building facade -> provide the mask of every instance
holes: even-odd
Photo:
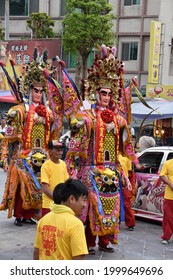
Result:
[[[159,67],[159,84],[170,85],[168,84],[173,84],[172,78],[173,78],[173,0],[109,0],[108,2],[112,5],[114,13],[116,17],[113,28],[115,32],[115,43],[118,48],[118,56],[125,62],[126,78],[130,78],[135,75],[138,76],[139,84],[147,84],[148,80],[148,64],[150,37],[150,24],[152,20],[161,22],[160,62]],[[31,30],[26,30],[26,20],[29,14],[33,12],[46,12],[51,18],[55,20],[54,32],[61,32],[61,20],[65,13],[65,0],[2,0],[0,2],[0,15],[2,26],[8,30],[7,34],[9,38],[7,39],[32,39],[32,35]],[[5,4],[9,1],[9,22],[5,15]],[[72,58],[69,58],[68,65],[70,69],[76,66]]]
[[[123,0],[125,1],[118,0],[117,2],[115,14],[117,15],[116,28],[116,32],[118,48],[118,53],[122,60],[125,61],[125,66],[127,77],[136,74],[140,84],[148,84],[149,53],[150,41],[150,27],[151,21],[159,21],[161,24],[160,53],[159,70],[159,75],[158,84],[171,85],[173,84],[173,60],[173,1],[169,0]]]
[[[158,63],[158,79],[156,84],[151,84],[149,90],[147,86],[147,95],[150,89],[151,93],[154,92],[153,88],[157,87],[157,84],[162,86],[160,88],[166,87],[166,91],[171,99],[173,95],[173,0],[107,0],[112,5],[113,13],[116,17],[113,24],[113,29],[115,33],[115,44],[118,50],[118,57],[125,62],[125,78],[130,80],[133,76],[137,76],[140,86],[145,88],[148,83],[148,77],[149,67],[152,67],[153,62],[151,59],[149,54],[151,45],[151,21],[160,22],[161,27],[160,34],[159,50],[155,50],[159,56]],[[32,32],[26,28],[26,20],[30,13],[35,12],[46,12],[55,22],[54,31],[57,33],[61,32],[62,28],[61,21],[65,13],[65,0],[0,0],[0,18],[2,26],[5,30],[6,40],[13,40],[32,39]],[[63,60],[65,60],[67,67],[73,73],[76,66],[76,61],[74,55],[70,54],[66,57],[61,50],[61,56]],[[134,126],[139,127],[139,123],[134,124]],[[91,55],[91,60],[92,62],[93,55]]]

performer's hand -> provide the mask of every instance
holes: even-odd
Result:
[[[130,182],[130,179],[127,183],[127,189],[130,191],[132,191],[132,186]]]
[[[135,164],[136,169],[140,170],[144,170],[146,168],[145,165],[141,165],[138,163],[139,164]]]
[[[4,172],[8,172],[9,168],[8,164],[7,166],[6,164],[3,169],[4,169]]]

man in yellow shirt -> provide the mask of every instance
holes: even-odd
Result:
[[[168,160],[164,163],[160,174],[160,178],[166,185],[165,191],[164,194],[164,199],[163,218],[162,225],[163,233],[161,237],[162,239],[162,244],[168,244],[171,237],[173,233],[173,159],[169,159],[171,160]]]
[[[63,152],[63,148],[64,148],[63,144],[55,140],[51,141],[48,146],[49,147],[50,159],[49,159],[42,165],[41,170],[41,182],[43,194],[42,195],[42,216],[43,216],[49,212],[50,212],[50,207],[53,201],[53,191],[55,187],[57,184],[65,182],[69,177],[66,166],[65,162],[61,159]]]
[[[88,252],[83,222],[75,216],[79,216],[82,212],[83,208],[86,207],[86,203],[88,195],[87,187],[84,186],[83,183],[78,180],[73,179],[69,179],[64,183],[60,183],[54,188],[53,195],[54,204],[52,204],[51,212],[47,214],[39,220],[37,228],[36,236],[34,246],[34,254],[33,256],[35,260],[82,260]]]
[[[136,223],[134,213],[132,209],[131,210],[131,205],[132,193],[128,188],[128,186],[124,186],[122,189],[124,200],[124,209],[125,223],[128,228],[129,231],[133,231]],[[129,171],[133,170],[132,169],[132,163],[130,159],[126,157],[119,154],[119,161],[122,168],[127,179],[129,179]],[[130,180],[129,183],[130,185]]]

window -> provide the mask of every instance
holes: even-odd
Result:
[[[170,45],[169,43],[170,49],[170,64],[169,75],[173,76],[173,40],[172,38]]]
[[[138,42],[133,42],[129,43],[122,43],[122,51],[121,60],[124,61],[137,60],[138,52]]]
[[[66,0],[61,0],[61,14],[59,15],[64,16],[65,14],[65,10]]]
[[[1,1],[0,2],[0,15],[2,18],[5,14],[5,0]]]
[[[63,51],[62,52],[62,58],[65,63],[67,68],[76,68],[76,64],[77,60],[76,54],[72,53],[68,53],[68,54]],[[95,51],[92,51],[89,55],[88,59],[88,63],[87,67],[90,68],[93,63],[93,59],[95,54]]]
[[[10,16],[28,16],[28,11],[29,13],[28,9],[29,5],[28,0],[10,0],[9,4],[10,12]]]
[[[33,0],[10,0],[9,2],[10,16],[27,16],[33,12],[39,12],[39,0],[31,1]]]
[[[138,5],[140,5],[140,0],[124,0],[124,6]]]
[[[76,68],[76,64],[77,60],[76,54],[72,53],[70,53],[69,58],[69,63],[70,61],[69,68]]]
[[[168,160],[172,159],[173,157],[173,153],[169,153],[167,159]]]
[[[135,170],[136,172],[141,173],[150,173],[157,174],[158,171],[164,154],[163,152],[147,152],[145,153],[139,157],[139,162],[142,166],[144,163],[146,168],[143,170]]]
[[[69,54],[65,53],[62,49],[62,58],[66,65],[66,68],[76,68],[76,54],[72,53],[67,53]]]
[[[34,13],[32,12],[37,12],[35,13],[39,12],[39,0],[36,0],[32,1],[34,0],[29,0],[29,14]]]

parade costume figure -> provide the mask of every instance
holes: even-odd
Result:
[[[101,50],[101,57],[96,55],[93,65],[88,71],[89,72],[88,79],[83,82],[83,86],[85,97],[92,105],[90,110],[78,111],[71,119],[71,136],[66,159],[69,175],[75,178],[81,179],[84,184],[89,188],[89,197],[88,210],[80,217],[86,224],[86,238],[90,253],[94,253],[94,249],[89,248],[95,246],[96,236],[99,236],[99,249],[111,253],[113,248],[108,247],[109,241],[115,244],[117,243],[117,234],[119,231],[119,214],[123,215],[122,198],[121,200],[122,184],[126,187],[130,186],[129,180],[123,171],[119,163],[118,158],[119,151],[138,165],[138,161],[133,150],[130,132],[128,128],[127,121],[123,115],[123,105],[127,107],[131,105],[127,101],[124,105],[123,93],[124,95],[123,79],[122,75],[123,71],[123,63],[116,58],[116,48],[108,48],[102,45]]]
[[[5,117],[4,119],[3,117],[0,122],[1,123],[0,128],[0,167],[3,167],[3,160],[1,159],[2,151],[3,142],[2,139],[4,135],[7,128],[6,121]]]
[[[13,214],[16,219],[14,224],[20,226],[24,223],[35,223],[32,219],[35,215],[35,209],[41,209],[42,203],[42,194],[39,181],[40,179],[40,170],[41,166],[47,158],[48,143],[55,133],[52,129],[53,117],[52,112],[47,104],[47,98],[48,88],[46,83],[47,81],[44,75],[41,67],[46,68],[46,55],[42,62],[38,61],[38,52],[35,48],[33,57],[33,61],[28,64],[24,69],[25,71],[19,79],[16,76],[16,74],[14,70],[15,82],[12,81],[2,64],[1,66],[6,74],[14,96],[19,104],[13,107],[8,111],[6,132],[3,139],[4,146],[3,150],[4,170],[8,172],[3,199],[0,205],[0,210],[8,210],[8,218],[11,218]],[[11,62],[13,69],[15,65]]]

